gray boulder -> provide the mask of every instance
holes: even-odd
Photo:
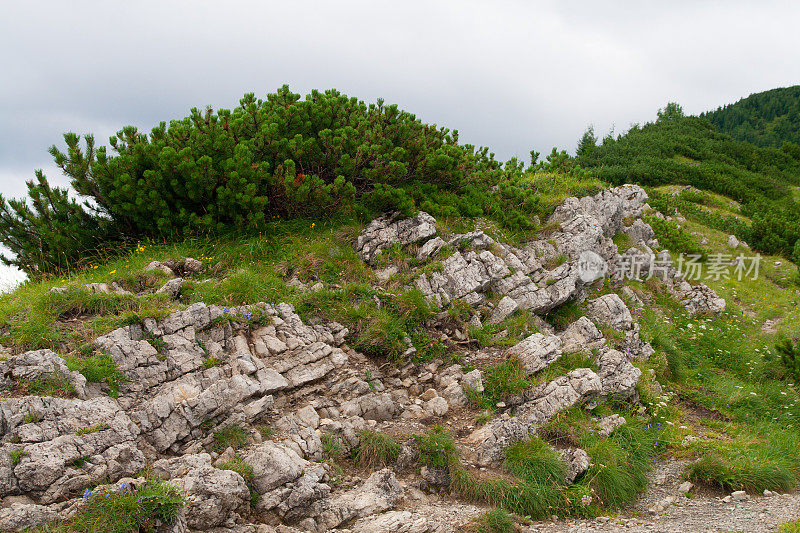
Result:
[[[569,448],[558,452],[562,461],[566,465],[565,480],[566,484],[571,484],[582,474],[589,468],[591,461],[587,452],[579,448]]]
[[[540,333],[536,333],[531,335],[508,350],[507,356],[517,356],[522,364],[526,373],[530,375],[548,366],[560,358],[562,354],[561,348],[562,342],[558,336],[554,335],[544,335]]]
[[[63,359],[49,349],[30,351],[0,361],[0,383],[7,387],[12,386],[14,382],[21,380],[53,379],[66,381],[74,390],[77,397],[81,399],[86,399],[86,378],[77,371],[70,371]]]
[[[412,244],[436,235],[435,218],[424,212],[419,212],[415,217],[397,220],[398,214],[378,218],[372,221],[362,232],[358,238],[356,248],[359,254],[364,261],[371,263],[383,249],[399,244],[404,245]]]
[[[43,526],[53,521],[58,517],[58,513],[53,509],[46,506],[35,504],[27,504],[16,502],[7,507],[0,510],[0,530],[5,531],[14,532],[27,530]]]

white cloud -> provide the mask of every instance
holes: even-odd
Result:
[[[800,76],[796,54],[800,40],[794,26],[800,12],[798,3],[687,1],[663,3],[641,2],[538,1],[278,2],[184,2],[29,2],[5,6],[4,20],[11,21],[0,35],[0,68],[5,75],[0,90],[0,193],[18,196],[34,169],[53,165],[46,150],[64,131],[95,132],[100,142],[126,123],[148,129],[160,121],[183,117],[192,106],[234,107],[243,93],[252,91],[262,96],[286,82],[297,92],[334,87],[370,102],[381,96],[428,121],[460,130],[462,141],[489,146],[503,160],[514,154],[526,158],[531,147],[545,153],[553,146],[573,149],[584,128],[592,122],[601,136],[615,124],[617,131],[654,118],[656,109],[670,100],[680,101],[688,112],[701,112],[757,91],[796,83]]]

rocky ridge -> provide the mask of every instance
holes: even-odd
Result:
[[[187,505],[176,525],[163,527],[164,531],[225,531],[266,533],[272,531],[453,531],[453,517],[425,493],[441,483],[436,472],[414,469],[416,450],[406,444],[394,465],[360,476],[340,475],[324,457],[323,437],[334,436],[345,454],[358,447],[363,430],[422,434],[433,421],[455,429],[462,459],[477,468],[496,469],[506,447],[533,434],[562,409],[613,394],[634,402],[641,372],[631,361],[651,356],[653,349],[639,337],[639,327],[625,301],[613,292],[588,300],[588,290],[609,278],[620,280],[619,267],[633,256],[653,260],[658,245],[649,226],[640,219],[648,198],[641,187],[626,185],[590,197],[566,199],[547,223],[547,236],[522,247],[509,246],[480,231],[448,236],[439,233],[434,218],[423,212],[410,219],[392,215],[373,220],[362,232],[355,247],[366,263],[374,265],[384,249],[405,248],[418,259],[411,282],[441,313],[458,301],[471,307],[473,324],[500,323],[519,309],[542,315],[570,301],[583,302],[588,313],[558,332],[542,321],[539,330],[502,353],[502,358],[517,357],[528,375],[539,373],[569,353],[584,352],[594,363],[532,387],[498,408],[495,417],[477,430],[472,424],[466,391],[482,389],[482,372],[437,362],[382,365],[347,346],[348,330],[339,323],[305,324],[291,304],[260,304],[230,308],[196,303],[161,320],[148,319],[96,338],[94,348],[109,355],[125,378],[115,399],[67,368],[62,358],[48,350],[29,351],[0,361],[2,384],[55,376],[68,381],[76,393],[70,398],[23,396],[6,398],[0,406],[0,529],[17,531],[74,515],[86,501],[81,494],[102,479],[112,483],[104,490],[145,482],[138,474],[145,468],[171,481],[187,494]],[[726,303],[705,285],[688,283],[670,266],[656,275],[691,313],[717,313]],[[215,435],[232,427],[245,431],[248,445],[237,453],[252,469],[251,480],[221,466],[237,452],[216,445]],[[570,483],[587,469],[590,459],[585,451],[575,448],[561,451]],[[626,421],[618,416],[598,421],[598,432],[607,435]],[[611,238],[625,233],[634,245],[622,255]],[[376,272],[381,284],[392,279],[396,272]],[[448,500],[445,507],[478,509]],[[151,265],[157,270],[176,272],[168,265]],[[275,432],[267,437],[260,429],[266,425]],[[586,269],[587,252],[595,263]],[[618,332],[612,340],[604,332]]]

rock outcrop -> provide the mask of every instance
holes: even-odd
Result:
[[[331,458],[352,456],[377,433],[426,433],[431,425],[455,421],[459,456],[487,470],[500,468],[506,447],[535,435],[562,410],[592,405],[608,395],[635,403],[641,372],[631,361],[651,356],[653,348],[639,337],[637,294],[601,286],[607,278],[621,283],[620,269],[634,260],[656,257],[654,231],[641,218],[647,197],[639,186],[621,186],[586,198],[569,198],[551,215],[542,238],[518,247],[507,245],[479,230],[453,235],[438,232],[436,219],[423,212],[412,218],[390,215],[373,220],[357,238],[356,253],[376,271],[376,290],[385,291],[402,270],[380,260],[384,251],[398,246],[413,259],[402,273],[403,284],[418,288],[439,313],[419,327],[478,367],[469,369],[440,360],[413,363],[415,332],[408,331],[406,361],[377,362],[348,347],[349,331],[339,323],[304,322],[291,305],[262,303],[229,308],[201,303],[183,306],[162,319],[145,319],[95,338],[92,348],[109,356],[119,371],[118,391],[87,381],[52,350],[40,350],[0,357],[0,386],[10,392],[0,407],[0,529],[17,531],[74,515],[85,503],[82,494],[102,481],[102,490],[145,482],[140,473],[146,469],[174,484],[186,497],[186,505],[171,531],[258,533],[331,530],[419,532],[452,530],[452,524],[406,504],[424,492],[440,491],[452,481],[447,466],[415,466],[421,454],[410,437],[368,471],[341,471]],[[686,282],[671,265],[660,269],[652,262],[641,271],[656,276],[690,313],[712,313],[726,305],[708,286]],[[149,290],[180,298],[184,280],[205,270],[200,260],[186,259],[147,265],[157,283]],[[480,394],[496,385],[485,361],[505,361],[513,357],[520,361],[530,388],[502,401]],[[477,349],[473,331],[484,328],[508,337],[514,315],[537,325],[500,347]],[[574,483],[590,466],[591,456],[580,448],[559,451],[566,466],[565,484]],[[617,414],[594,420],[598,436],[607,438],[626,421]],[[570,301],[582,316],[565,324],[544,316]],[[480,412],[472,401],[477,397],[496,410],[481,428],[470,424]],[[621,255],[612,238],[623,232],[633,246]],[[455,327],[450,308],[470,311]],[[91,290],[118,292],[122,288],[101,284]],[[31,395],[47,383],[47,396]],[[307,287],[295,276],[290,285]]]

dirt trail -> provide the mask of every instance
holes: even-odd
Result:
[[[530,532],[549,533],[610,531],[676,533],[735,532],[758,533],[776,531],[778,526],[784,522],[800,519],[800,492],[770,496],[749,496],[747,500],[726,502],[718,495],[700,493],[688,498],[679,492],[679,487],[684,481],[681,477],[683,462],[665,462],[657,465],[650,474],[650,483],[647,492],[630,508],[613,517],[602,517],[591,520],[569,520],[537,522],[524,530]],[[655,505],[663,502],[673,496],[676,501],[654,516],[647,511]]]

